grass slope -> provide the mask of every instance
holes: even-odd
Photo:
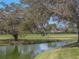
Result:
[[[35,59],[79,59],[79,48],[78,47],[75,47],[71,48],[62,48],[54,50],[55,51],[51,50],[46,52],[44,52],[36,56]]]
[[[25,35],[21,35],[20,34],[19,39],[23,39],[27,40],[25,39],[32,40],[30,39],[34,40],[33,39],[37,40],[38,38],[38,40],[43,39],[47,40],[45,39],[51,39],[64,40],[71,40],[78,39],[78,35],[76,34],[48,34],[44,36],[43,36],[40,34],[27,34]],[[0,35],[0,39],[12,39],[14,38],[10,35]]]

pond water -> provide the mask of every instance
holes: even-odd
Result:
[[[64,41],[66,42],[62,42],[48,43],[35,44],[27,45],[12,45],[0,46],[0,59],[34,59],[34,57],[38,55],[40,53],[49,49],[59,48],[60,47],[70,43],[71,42],[68,42]]]

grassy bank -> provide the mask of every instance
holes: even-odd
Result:
[[[75,47],[71,48],[63,48],[62,50],[62,48],[54,50],[50,50],[46,52],[44,52],[35,57],[35,59],[79,59],[79,47]]]
[[[1,40],[4,39],[2,40],[9,39],[13,39],[12,35],[6,34],[8,35],[0,35],[0,40]]]
[[[76,34],[48,34],[44,36],[43,36],[40,34],[27,34],[25,35],[19,35],[19,39],[20,39],[24,40],[22,39],[27,40],[38,40],[45,39],[43,40],[50,39],[54,39],[57,40],[55,39],[60,40],[77,40],[78,39],[78,35]],[[12,39],[14,38],[10,35],[0,35],[0,40],[1,40],[4,39],[2,40],[7,39]]]

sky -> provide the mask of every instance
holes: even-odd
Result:
[[[3,3],[8,4],[8,5],[12,3],[15,3],[20,4],[21,2],[21,0],[0,0],[0,8],[6,8],[1,4]],[[31,6],[27,4],[25,5],[22,4],[25,9],[25,7],[29,7]]]
[[[0,8],[4,8],[4,5],[3,7],[2,2],[4,2],[6,4],[17,3],[19,4],[20,2],[20,0],[0,0]]]
[[[0,2],[5,2],[6,4],[15,3],[20,3],[20,0],[0,0]]]

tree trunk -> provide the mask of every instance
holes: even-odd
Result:
[[[13,34],[14,40],[17,41],[18,41],[18,34]]]
[[[78,32],[78,41],[77,41],[79,44],[79,23],[78,25],[79,22],[77,22],[77,26]]]

